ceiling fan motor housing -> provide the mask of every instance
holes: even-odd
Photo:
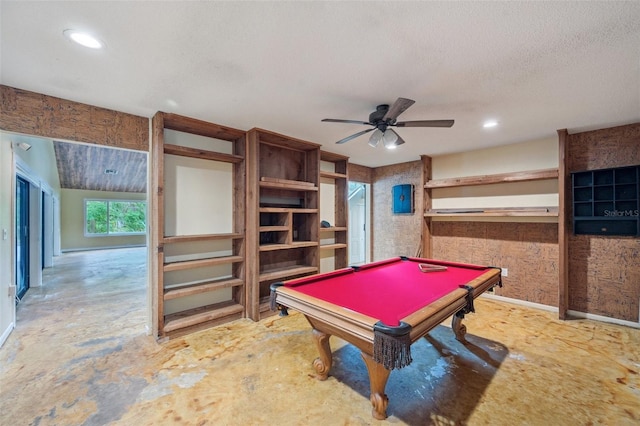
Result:
[[[385,104],[384,104],[376,106],[376,111],[372,112],[369,116],[369,122],[373,125],[377,125],[381,123],[384,116],[385,116],[389,109],[389,105]]]

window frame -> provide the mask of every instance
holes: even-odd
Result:
[[[147,200],[141,199],[142,200],[126,199],[112,199],[90,198],[85,198],[83,202],[83,230],[84,236],[88,238],[97,237],[129,236],[138,236],[147,234],[148,226],[148,204]],[[145,230],[140,232],[109,232],[109,207],[110,203],[140,203],[144,204],[145,224]],[[107,205],[107,211],[106,215],[107,219],[107,233],[90,233],[87,228],[88,222],[87,207],[89,202],[105,202]]]

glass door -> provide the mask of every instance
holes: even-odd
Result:
[[[29,287],[29,187],[29,183],[22,178],[17,177],[16,184],[16,278],[16,304],[24,295]]]
[[[348,198],[349,220],[349,265],[357,265],[367,263],[367,225],[368,227],[367,215],[366,184],[355,182],[349,182]]]

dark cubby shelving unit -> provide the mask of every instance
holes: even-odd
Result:
[[[584,171],[572,173],[573,226],[574,234],[636,236],[640,236],[640,218],[639,214],[640,186],[640,165],[632,166]]]

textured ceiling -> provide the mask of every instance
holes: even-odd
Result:
[[[556,136],[556,129],[567,128],[573,132],[640,121],[640,2],[264,2],[109,2],[1,1],[0,6],[1,84],[149,117],[157,111],[172,112],[245,130],[260,127],[322,144],[323,149],[350,156],[352,162],[372,166],[415,160],[422,154],[436,155]],[[401,116],[401,120],[456,119],[453,128],[398,128],[406,143],[394,152],[368,147],[366,135],[339,146],[334,142],[366,128],[355,124],[320,123],[322,118],[365,120],[378,104],[393,102],[398,97],[412,98],[417,102]],[[61,35],[66,28],[89,30],[107,43],[103,51],[94,51],[73,44]],[[497,119],[501,125],[488,131],[481,127],[484,119]]]

